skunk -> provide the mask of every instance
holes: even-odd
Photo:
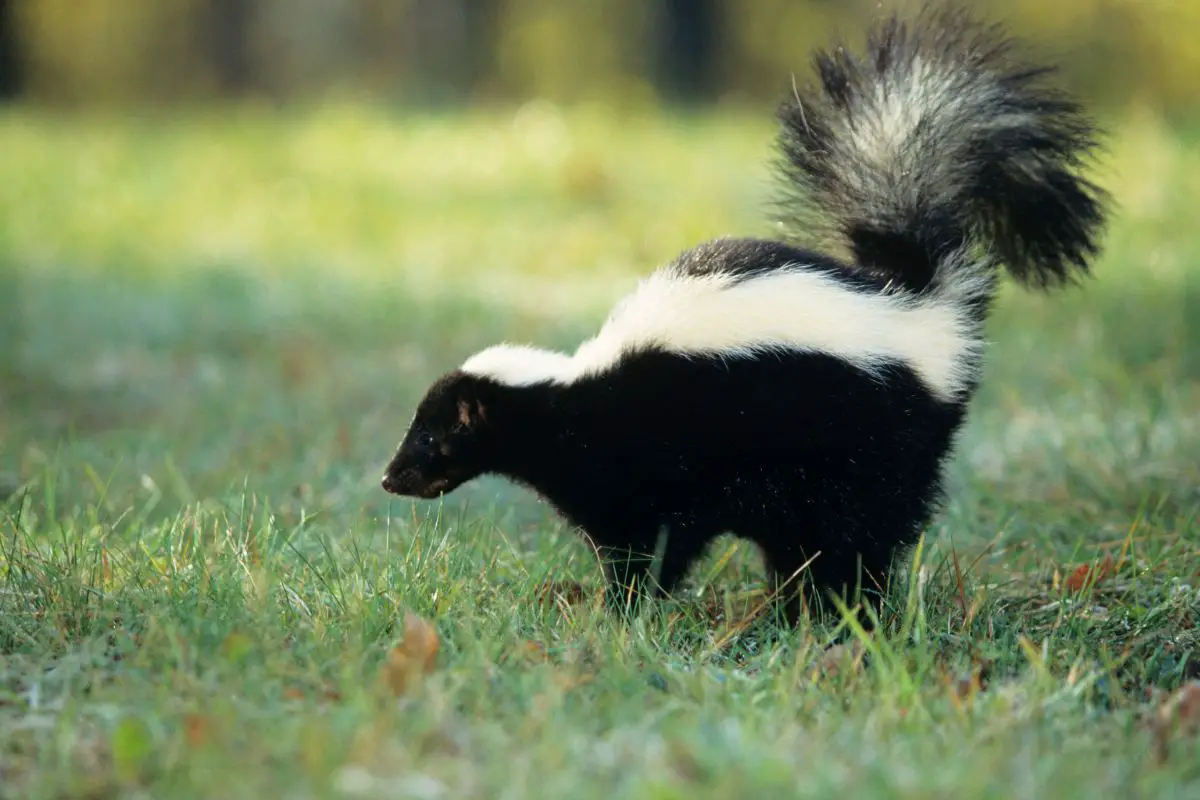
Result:
[[[1099,133],[1076,101],[1040,81],[1051,69],[1014,62],[1010,38],[955,8],[926,7],[910,20],[893,15],[873,25],[861,57],[844,47],[815,53],[816,87],[793,89],[779,108],[778,171],[784,185],[781,221],[791,225],[790,242],[721,237],[688,250],[653,273],[616,306],[597,334],[571,354],[503,343],[478,353],[429,387],[381,482],[387,493],[433,499],[484,473],[501,475],[538,492],[593,543],[601,557],[613,598],[670,594],[709,542],[725,532],[749,539],[760,547],[788,622],[797,623],[805,600],[864,594],[881,585],[895,558],[914,543],[942,499],[942,470],[980,379],[984,326],[1002,267],[1030,288],[1049,289],[1087,276],[1105,223],[1107,195],[1080,174]],[[844,252],[806,250],[832,238]]]

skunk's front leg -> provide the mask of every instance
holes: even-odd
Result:
[[[659,596],[662,590],[650,581],[654,557],[653,552],[643,552],[641,548],[635,545],[623,546],[598,546],[598,551],[604,571],[607,585],[605,598],[607,606],[616,610],[636,610],[643,595],[649,593]]]
[[[608,544],[598,545],[597,549],[603,564],[607,581],[606,599],[611,607],[622,610],[636,610],[642,597],[649,596],[660,598],[668,596],[673,592],[705,544],[704,540],[687,527],[679,526],[663,530],[665,536],[661,540],[647,536],[627,540],[619,544],[610,539]],[[656,562],[656,551],[661,547],[661,559]]]
[[[810,562],[802,550],[780,542],[768,542],[763,550],[773,581],[777,601],[781,604],[784,618],[789,626],[795,627],[799,621],[804,599],[813,613],[819,608],[837,619],[838,613],[830,595],[836,595],[851,609],[858,605],[857,618],[864,628],[871,628],[871,623],[865,607],[870,606],[878,613],[881,608],[878,594],[868,590],[861,585],[864,576],[860,568],[861,554],[852,549],[841,551],[815,553]]]

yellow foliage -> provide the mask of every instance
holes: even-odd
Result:
[[[198,70],[190,40],[190,23],[202,0],[86,0],[26,0],[18,4],[18,22],[32,68],[31,79],[35,93],[64,100],[99,102],[136,100],[151,97],[165,97],[185,90]]]
[[[19,24],[31,67],[31,90],[37,96],[72,102],[104,103],[187,98],[211,92],[213,75],[200,35],[206,0],[18,0]],[[1200,50],[1192,42],[1200,26],[1200,2],[1193,0],[982,0],[977,5],[1033,43],[1038,51],[1062,60],[1066,79],[1089,100],[1122,105],[1134,100],[1174,112],[1196,105],[1195,76],[1200,74]],[[600,100],[628,107],[654,100],[648,71],[652,57],[653,3],[636,0],[490,0],[496,11],[477,91],[506,98],[542,97],[554,101]],[[410,46],[424,34],[411,26],[413,10],[432,7],[429,0],[244,0],[255,7],[249,44],[267,85],[310,93],[338,83],[373,93],[404,91],[425,78],[411,70],[422,53]],[[776,97],[792,73],[806,72],[810,50],[838,33],[855,42],[862,24],[885,8],[914,5],[917,0],[839,0],[723,0],[719,60],[725,91],[764,99]]]
[[[650,98],[649,89],[639,73],[637,32],[647,26],[646,3],[617,0],[601,3],[588,1],[566,2],[551,0],[510,0],[504,7],[496,42],[496,83],[517,93],[534,95],[557,101],[569,100],[582,95],[636,103]]]

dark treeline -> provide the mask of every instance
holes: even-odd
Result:
[[[248,95],[281,98],[309,96],[333,89],[389,100],[448,102],[540,96],[561,101],[593,98],[703,103],[727,97],[761,98],[776,95],[792,72],[805,69],[808,51],[837,31],[851,35],[881,9],[915,4],[912,0],[721,0],[86,0],[0,0],[0,98],[26,97],[65,103],[156,102]],[[975,6],[989,10],[1042,50],[1064,60],[1068,82],[1094,99],[1118,102],[1141,100],[1166,107],[1194,105],[1194,75],[1200,74],[1200,54],[1191,41],[1200,25],[1200,4],[1190,0],[1061,0],[1051,3],[1028,0],[980,0]]]
[[[18,97],[25,89],[24,61],[23,54],[20,50],[21,40],[15,6],[13,0],[0,0],[0,99],[8,99]]]

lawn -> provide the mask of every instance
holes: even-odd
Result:
[[[770,114],[673,119],[532,106],[463,117],[407,116],[352,107],[139,119],[12,111],[0,120],[0,640],[0,793],[16,797],[768,797],[1200,797],[1200,688],[1200,557],[1200,156],[1192,138],[1143,115],[1117,121],[1101,178],[1120,202],[1095,281],[1047,298],[1006,290],[992,324],[988,376],[951,468],[951,498],[908,570],[897,573],[882,634],[865,642],[831,618],[788,632],[751,616],[764,582],[753,548],[722,539],[679,597],[623,622],[594,607],[601,580],[592,553],[531,496],[498,480],[480,480],[439,503],[401,501],[383,494],[377,479],[427,382],[477,348],[501,339],[568,345],[587,333],[641,273],[708,235],[766,232]]]

